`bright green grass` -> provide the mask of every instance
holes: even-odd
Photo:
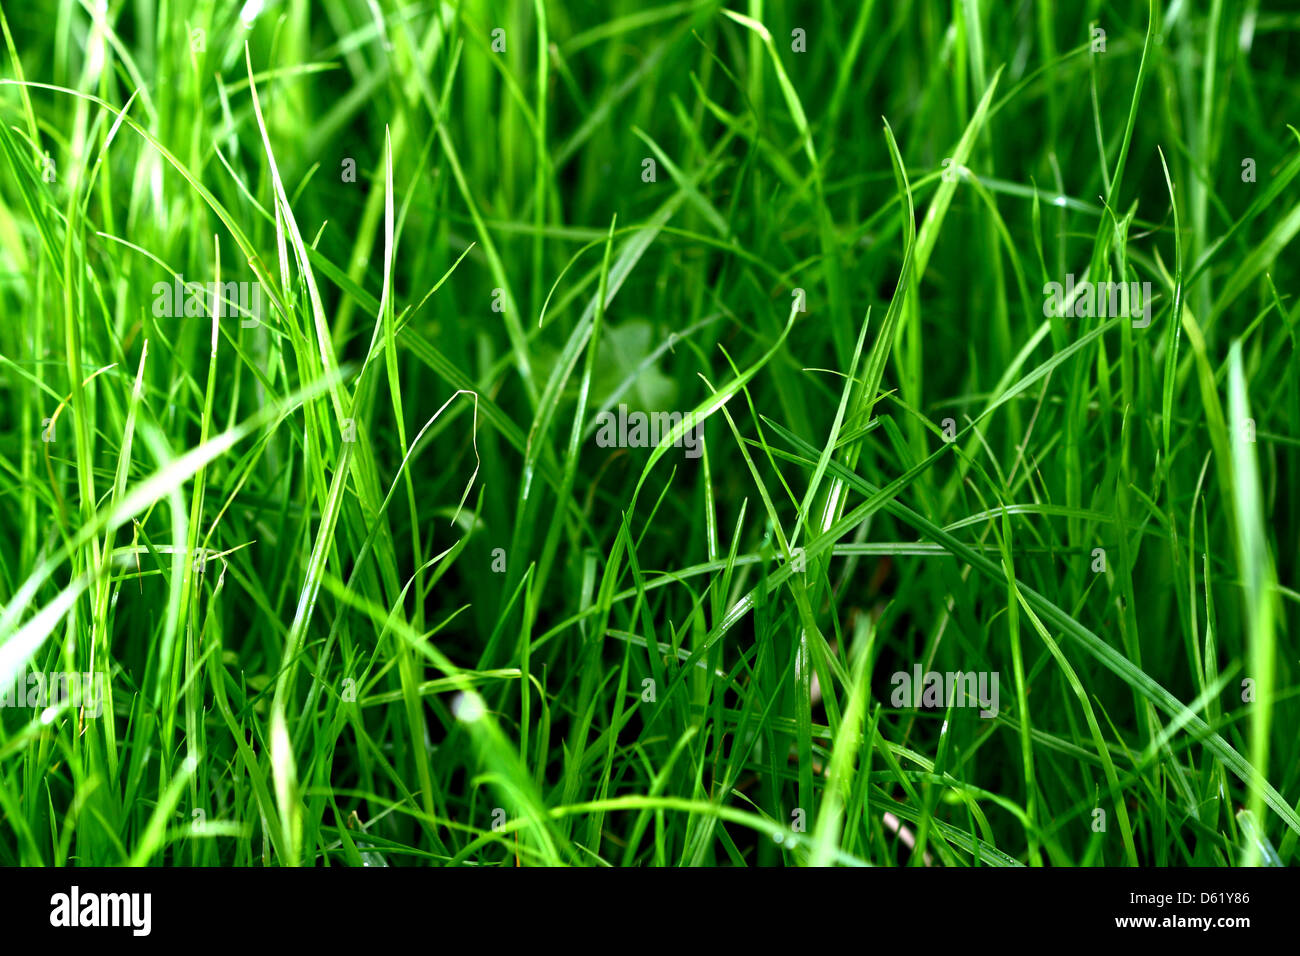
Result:
[[[1088,2],[643,3],[270,1],[248,28],[227,2],[5,1],[0,147],[0,683],[71,670],[103,675],[103,714],[70,705],[0,709],[0,864],[473,865],[1227,865],[1295,862],[1300,820],[1296,566],[1300,553],[1296,232],[1300,231],[1300,14],[1268,1]],[[1151,283],[1151,323],[1044,313],[1044,285],[1067,279]],[[915,668],[999,675],[999,710],[895,707],[891,675]],[[255,328],[236,315],[155,316],[155,284],[260,282],[266,307]],[[600,446],[598,413],[618,407],[695,413],[658,448]],[[705,422],[702,458],[672,446],[692,420]]]

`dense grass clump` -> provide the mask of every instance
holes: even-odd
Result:
[[[1295,49],[1300,13],[1273,0],[780,3],[320,0],[3,2],[0,114],[0,763],[0,865],[1270,865],[1296,863],[1300,792],[1296,642],[1300,388],[1300,97]]]

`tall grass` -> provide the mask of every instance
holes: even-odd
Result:
[[[1300,380],[1295,237],[1300,228],[1300,91],[1294,83],[1300,15],[1275,2],[943,3],[502,2],[4,2],[0,101],[0,686],[13,688],[0,711],[0,863],[11,865],[1248,865],[1296,863],[1300,792],[1296,642]],[[926,671],[996,681],[994,701],[897,696]],[[1105,282],[1147,290],[1135,315],[1101,312]],[[37,693],[68,674],[103,696]],[[646,415],[655,436],[614,428]]]

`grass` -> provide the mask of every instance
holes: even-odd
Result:
[[[0,865],[528,865],[1245,866],[1298,863],[1297,608],[1300,328],[1294,239],[1300,228],[1300,94],[1294,82],[1300,15],[1275,2],[901,3],[433,3],[351,0],[4,4],[0,98],[0,681]],[[903,678],[930,671],[997,681],[992,702],[898,697]],[[1087,314],[1092,283],[1148,283],[1144,316]],[[600,441],[601,425],[618,412],[677,414],[650,440]],[[42,682],[70,673],[103,696],[37,695]]]

